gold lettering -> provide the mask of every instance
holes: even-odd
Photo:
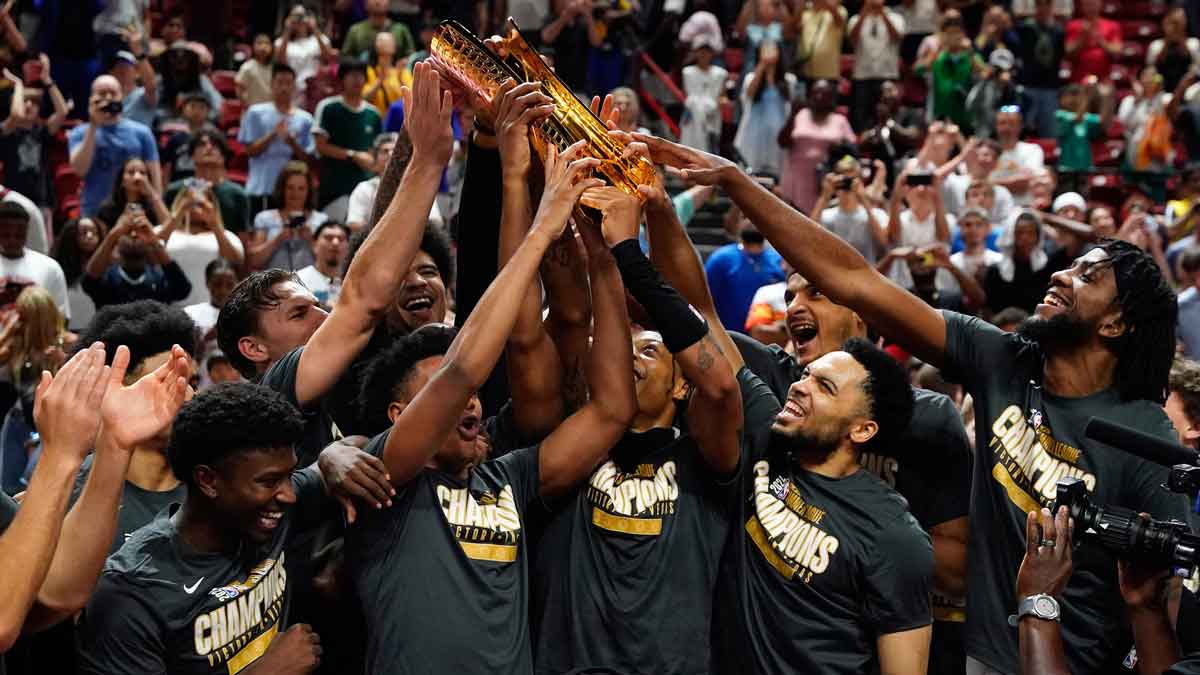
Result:
[[[201,656],[206,655],[212,650],[212,639],[208,632],[211,627],[211,620],[208,614],[201,614],[196,619],[194,623],[194,637],[196,654]]]

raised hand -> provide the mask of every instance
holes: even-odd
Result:
[[[590,188],[583,193],[581,200],[583,204],[600,211],[602,215],[602,232],[606,243],[611,247],[622,241],[637,238],[639,225],[641,221],[641,205],[638,199],[627,194],[618,188],[610,186]]]
[[[646,210],[655,210],[674,209],[674,205],[666,191],[661,173],[656,168],[653,182],[648,185],[638,185],[638,192],[645,201]],[[648,146],[643,142],[633,140],[632,134],[610,127],[609,135],[626,145],[621,157],[623,158],[640,157],[653,164]],[[619,109],[614,109],[613,115],[619,115]]]
[[[1030,595],[1044,593],[1053,596],[1060,596],[1072,573],[1072,523],[1066,506],[1059,508],[1058,513],[1052,517],[1048,509],[1030,512],[1027,517],[1026,536],[1027,551],[1019,569],[1017,580],[1017,596],[1018,600]]]
[[[105,363],[104,345],[98,342],[89,348],[79,351],[54,376],[44,370],[35,393],[34,421],[43,443],[43,461],[48,457],[79,464],[92,448],[101,422],[101,403],[106,397],[106,384],[110,369]]]
[[[357,510],[355,502],[363,502],[375,510],[392,506],[391,497],[395,496],[395,491],[390,482],[390,476],[382,460],[361,450],[358,446],[353,444],[355,437],[351,437],[327,446],[319,455],[318,465],[330,493],[343,507],[347,523],[355,523]],[[368,440],[360,436],[362,445]]]
[[[503,83],[495,101],[496,130],[500,153],[505,171],[525,176],[528,172],[531,164],[529,136],[530,125],[552,114],[555,108],[552,99],[541,91],[539,83],[529,82],[518,85],[511,79]]]
[[[633,133],[632,140],[646,144],[651,160],[657,164],[663,164],[685,180],[701,185],[715,185],[735,174],[738,170],[734,163],[724,158],[647,134]]]
[[[570,214],[585,189],[604,185],[600,179],[588,177],[591,171],[600,164],[600,160],[589,157],[580,157],[587,145],[587,140],[581,140],[571,146],[560,155],[552,144],[545,162],[545,185],[532,230],[545,230],[555,239],[563,232]]]
[[[165,438],[179,409],[189,396],[188,381],[191,369],[190,358],[178,344],[172,347],[170,358],[156,369],[126,387],[124,381],[130,357],[128,348],[122,345],[118,348],[113,360],[100,413],[104,423],[104,433],[117,447],[128,450],[157,438]]]
[[[616,129],[621,110],[615,105],[615,101],[611,94],[606,94],[602,104],[599,96],[593,96],[590,106],[591,112],[597,115],[607,128],[611,130]]]
[[[412,155],[413,160],[428,161],[444,167],[449,161],[453,151],[454,141],[450,118],[453,106],[450,92],[441,89],[439,76],[432,66],[423,61],[414,65],[412,88],[402,87],[405,113],[404,127],[408,132],[413,146]]]

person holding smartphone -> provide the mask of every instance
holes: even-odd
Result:
[[[119,170],[130,157],[139,157],[145,162],[150,183],[157,194],[162,192],[162,180],[157,144],[151,130],[146,125],[122,118],[122,92],[120,83],[112,75],[102,75],[93,82],[88,103],[88,123],[75,127],[68,134],[71,167],[83,180],[81,204],[82,215],[94,216],[114,185]]]
[[[278,268],[290,271],[297,271],[315,263],[312,248],[313,232],[328,219],[325,213],[314,208],[316,195],[312,185],[312,178],[305,164],[291,161],[280,174],[276,185],[274,201],[280,207],[258,213],[255,218],[248,257],[249,268],[256,270]]]

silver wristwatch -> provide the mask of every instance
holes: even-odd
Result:
[[[1008,621],[1011,626],[1017,626],[1020,620],[1026,616],[1031,616],[1038,619],[1050,621],[1060,621],[1060,606],[1058,601],[1052,596],[1040,593],[1024,597],[1018,604],[1017,614],[1009,616]]]

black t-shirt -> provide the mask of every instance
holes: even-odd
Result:
[[[397,338],[393,337],[385,326],[380,325],[376,327],[368,342],[355,358],[336,383],[334,387],[324,399],[323,406],[330,417],[344,436],[360,435],[374,436],[383,430],[369,428],[361,418],[359,400],[362,384],[366,370],[374,358],[387,349]]]
[[[1063,28],[1056,23],[1047,26],[1039,23],[1030,17],[1017,26],[1016,30],[1019,40],[1017,55],[1020,61],[1020,66],[1017,81],[1028,87],[1047,89],[1057,89],[1061,84],[1059,71],[1065,48],[1065,33]]]
[[[1086,482],[1093,502],[1148,512],[1155,517],[1187,520],[1188,500],[1159,488],[1167,479],[1167,469],[1084,437],[1083,428],[1093,415],[1174,441],[1176,434],[1161,407],[1145,400],[1122,401],[1113,388],[1080,399],[1054,396],[1034,384],[1042,378],[1043,358],[1036,345],[1016,335],[1004,332],[977,318],[946,312],[945,376],[959,380],[974,399],[977,435],[970,531],[988,535],[969,538],[966,653],[1000,672],[1015,673],[1018,669],[1018,640],[1006,617],[1016,611],[1015,585],[1018,568],[1024,555],[1026,513],[1053,503],[1058,478],[1075,476]],[[1085,541],[1074,555],[1074,571],[1061,598],[1063,638],[1072,673],[1095,673],[1101,664],[1110,662],[1123,643],[1118,637],[1124,607],[1118,591],[1115,558]]]
[[[539,541],[534,566],[534,648],[537,672],[555,675],[580,668],[605,668],[617,673],[702,673],[710,667],[709,638],[717,570],[730,525],[729,516],[738,483],[735,476],[718,476],[708,469],[693,438],[675,428],[658,428],[641,434],[627,433],[583,487],[564,499]],[[746,403],[744,429],[769,425],[773,401],[756,403],[754,397],[761,383],[744,367],[738,376]]]
[[[45,169],[49,166],[48,152],[52,138],[45,126],[40,125],[31,129],[21,129],[6,133],[0,132],[0,159],[3,163],[3,185],[25,196],[39,206],[51,205],[50,185],[48,177],[51,173]]]
[[[1027,261],[1016,261],[1012,281],[1006,281],[1001,275],[998,265],[989,266],[985,274],[983,287],[987,297],[987,307],[994,312],[998,312],[1009,307],[1018,307],[1031,314],[1044,295],[1050,283],[1050,277],[1053,272],[1048,264],[1035,272]]]
[[[875,640],[881,635],[930,625],[933,560],[931,540],[908,511],[906,500],[867,470],[837,480],[792,467],[786,458],[767,451],[768,424],[753,429],[748,427],[734,523],[718,580],[719,626],[714,626],[715,672],[809,672],[858,674],[879,671]],[[772,417],[780,408],[772,394],[761,398],[770,404]]]
[[[262,655],[276,635],[288,626],[289,595],[294,581],[285,571],[285,547],[296,532],[316,520],[328,504],[319,474],[312,468],[292,473],[297,503],[283,516],[270,542],[258,548],[246,543],[238,556],[197,552],[186,545],[169,511],[135,533],[121,549],[109,558],[79,626],[80,674],[209,674],[238,672]]]
[[[4,533],[15,517],[19,509],[19,504],[10,496],[6,493],[0,492],[0,534]]]
[[[525,529],[527,511],[539,494],[538,447],[511,452],[473,468],[466,480],[426,468],[399,490],[390,509],[366,511],[346,534],[346,561],[367,622],[367,672],[379,675],[391,673],[529,673],[532,669],[528,624],[529,610],[528,538]],[[372,438],[365,451],[381,458],[390,431]]]
[[[299,405],[296,393],[296,379],[300,359],[305,347],[301,346],[289,352],[269,367],[260,380],[261,384],[281,394],[302,413],[305,421],[305,427],[302,440],[295,448],[299,466],[304,467],[315,462],[321,451],[335,439],[332,421],[321,405],[307,411]]]
[[[166,491],[157,492],[145,490],[125,480],[117,516],[117,527],[110,553],[115,553],[137,530],[153,521],[163,512],[173,505],[182,504],[187,494],[187,485],[181,482],[174,488]],[[77,476],[70,500],[72,504],[78,499],[89,476],[95,455],[89,455],[84,461]]]
[[[590,46],[587,24],[582,18],[577,18],[561,30],[556,40],[548,44],[554,51],[555,74],[573,91],[584,91],[588,85],[589,50]]]
[[[195,164],[188,149],[193,134],[186,132],[177,132],[170,135],[163,151],[161,159],[163,163],[171,167],[171,180],[177,180],[185,179],[195,175]]]

